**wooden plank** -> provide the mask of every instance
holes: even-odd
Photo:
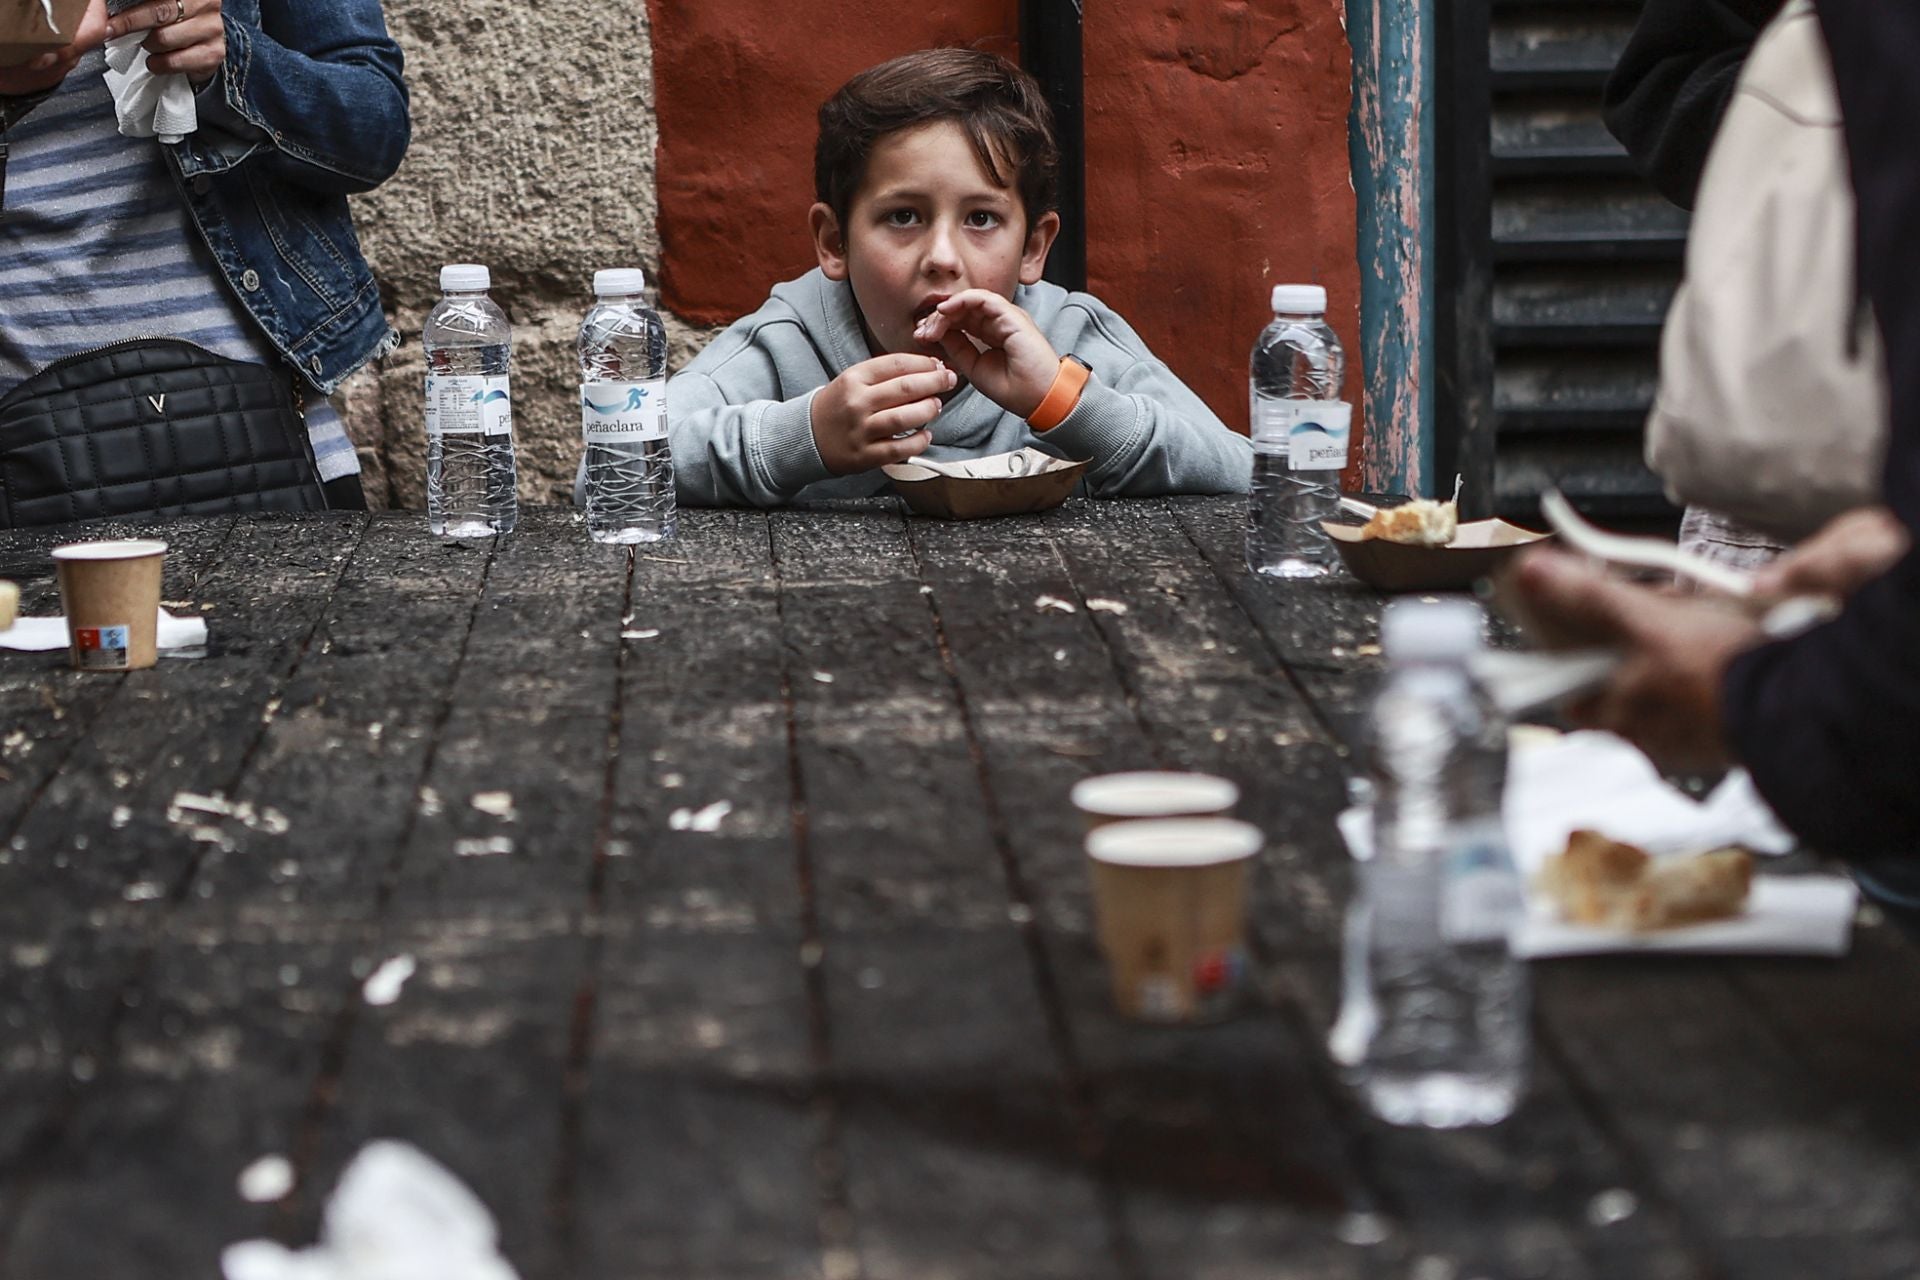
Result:
[[[217,844],[209,825],[176,803],[181,793],[210,794],[231,790],[262,734],[260,710],[299,664],[364,522],[337,519],[300,522],[239,521],[218,535],[225,550],[218,564],[192,584],[205,599],[212,636],[207,660],[173,662],[123,678],[123,690],[19,823],[14,860],[0,870],[0,898],[37,965],[13,964],[0,973],[0,999],[20,1010],[40,1051],[9,1065],[7,1127],[0,1144],[0,1242],[27,1223],[73,1224],[99,1216],[84,1189],[54,1181],[38,1185],[64,1143],[84,1141],[94,1105],[113,1110],[119,1080],[116,1035],[124,1009],[140,1004],[157,939]],[[265,566],[254,563],[243,547],[257,537],[270,539],[276,554]],[[178,537],[190,546],[194,530],[187,526]],[[13,992],[16,977],[26,978],[25,991]]]
[[[373,1133],[415,1139],[479,1190],[501,1220],[508,1256],[531,1277],[1261,1276],[1872,1277],[1912,1274],[1915,1131],[1903,1054],[1920,1028],[1911,943],[1874,925],[1844,963],[1613,960],[1536,965],[1542,1053],[1521,1115],[1486,1133],[1403,1133],[1368,1121],[1324,1057],[1346,864],[1329,824],[1346,767],[1326,729],[1363,703],[1365,657],[1330,649],[1373,625],[1361,594],[1271,592],[1238,578],[1235,503],[1073,503],[1039,519],[904,523],[889,511],[683,513],[683,537],[626,565],[586,545],[564,513],[537,513],[498,553],[427,539],[412,516],[361,522],[246,523],[182,548],[175,567],[214,569],[191,594],[216,608],[215,657],[116,682],[0,662],[0,708],[38,716],[17,787],[0,779],[0,812],[27,840],[0,853],[0,1273],[211,1275],[220,1245],[258,1233],[304,1243],[344,1159]],[[1212,1029],[1155,1030],[1110,1013],[1067,787],[1085,773],[1150,763],[1236,776],[1272,840],[1255,898],[1264,976],[1256,1008]],[[287,829],[225,817],[214,841],[192,841],[164,808],[188,784],[284,817]],[[246,1205],[232,1189],[239,1168],[275,1150],[292,1155],[304,1181],[283,1205]],[[358,986],[370,964],[403,951],[420,965],[395,1005],[365,1007]],[[461,859],[454,843],[504,832],[515,852]],[[513,792],[512,823],[470,804],[486,788]],[[719,799],[734,806],[707,832],[685,818]]]
[[[1836,1093],[1804,1063],[1826,1046],[1785,1040],[1728,983],[1734,962],[1615,959],[1535,965],[1544,1042],[1554,1061],[1578,1080],[1592,1107],[1647,1171],[1652,1185],[1642,1190],[1676,1206],[1718,1253],[1719,1241],[1816,1241],[1896,1235],[1909,1227],[1917,1193],[1911,1142],[1888,1141],[1878,1118],[1862,1113],[1852,1092]],[[1827,975],[1825,1000],[1845,986],[1828,962],[1779,962],[1758,966],[1772,978],[1799,967],[1807,984]],[[1845,1044],[1871,1014],[1861,1010],[1837,1039]]]
[[[796,853],[779,610],[766,518],[756,512],[686,511],[675,543],[637,566],[630,609],[633,630],[660,634],[632,641],[623,683],[619,755],[613,775],[599,914],[604,935],[591,987],[591,1031],[568,1131],[566,1271],[568,1275],[679,1278],[813,1277],[823,1274],[827,1194],[816,1164],[828,1157],[802,949],[807,927]],[[693,829],[687,819],[706,809],[714,829]]]
[[[143,978],[139,1003],[127,1013],[97,1087],[88,1091],[58,1142],[36,1156],[32,1190],[13,1225],[3,1269],[19,1276],[217,1276],[220,1249],[234,1241],[273,1233],[272,1207],[245,1203],[236,1190],[236,1177],[258,1156],[291,1152],[301,1106],[309,1089],[316,1046],[322,1042],[333,1011],[302,989],[306,974],[344,966],[348,953],[341,940],[258,933],[168,937],[149,955],[119,957],[115,972],[137,969]]]
[[[396,613],[425,624],[436,618],[427,583],[412,576],[422,537],[412,522],[376,517],[321,612],[320,630],[291,679],[250,709],[260,739],[228,798],[285,819],[285,828],[207,816],[225,843],[197,868],[195,891],[169,912],[152,971],[140,973],[97,1087],[80,1100],[51,1167],[112,1168],[114,1178],[55,1180],[27,1205],[22,1241],[81,1240],[75,1222],[117,1213],[99,1197],[112,1194],[149,1207],[151,1221],[175,1224],[163,1256],[182,1258],[179,1274],[208,1272],[183,1261],[210,1258],[237,1236],[289,1230],[287,1219],[239,1204],[231,1187],[235,1172],[261,1153],[300,1155],[302,1118],[339,1017],[339,989],[358,953],[395,837],[413,810],[421,736],[408,731],[431,725],[431,703],[413,693],[396,703],[389,695],[407,685],[371,678],[397,665],[388,651],[377,664],[356,656],[382,648]],[[299,533],[266,523],[237,540],[231,574],[280,614],[276,627],[285,632],[290,600],[279,567],[298,559]],[[140,1271],[144,1236],[108,1234],[87,1242],[99,1260],[120,1250],[103,1275]],[[476,585],[487,554],[429,560],[439,594],[464,572]],[[401,611],[383,581],[405,588],[409,608]],[[427,719],[408,722],[406,707],[425,707]],[[385,720],[392,734],[367,734],[366,727]],[[228,1046],[232,1052],[198,1054],[197,1045]],[[232,663],[266,649],[248,647]]]
[[[1080,825],[1066,798],[1072,782],[1090,772],[1179,764],[1174,746],[1153,742],[1143,731],[1137,705],[1162,691],[1125,678],[1104,633],[1136,617],[1157,621],[1190,605],[1192,581],[1150,550],[1135,556],[1152,504],[1074,504],[1042,526],[914,524],[915,542],[982,752],[1047,959],[1047,975],[1063,994],[1060,1031],[1096,1118],[1097,1165],[1117,1202],[1125,1269],[1132,1274],[1233,1274],[1270,1265],[1276,1243],[1302,1262],[1301,1274],[1352,1274],[1323,1257],[1307,1263],[1301,1214],[1265,1202],[1275,1194],[1270,1161],[1247,1150],[1259,1145],[1267,1104],[1244,1113],[1222,1097],[1240,1086],[1189,1068],[1161,1077],[1140,1058],[1175,1050],[1178,1034],[1129,1027],[1110,1016],[1103,969],[1092,948]],[[1083,589],[1061,549],[1091,531],[1115,536],[1128,567],[1101,591]],[[1182,666],[1212,661],[1199,642],[1183,636],[1160,646],[1155,651]],[[1089,611],[1088,598],[1116,601],[1127,613]],[[1073,605],[1074,613],[1038,603],[1044,595]],[[1195,716],[1209,742],[1211,725]]]
[[[1404,1247],[1451,1259],[1464,1271],[1588,1275],[1597,1255],[1626,1248],[1637,1267],[1672,1251],[1670,1236],[1622,1241],[1635,1232],[1584,1228],[1579,1215],[1589,1201],[1627,1176],[1617,1157],[1563,1105],[1548,1108],[1560,1125],[1508,1126],[1489,1135],[1404,1135],[1363,1121],[1325,1063],[1320,1037],[1331,1022],[1331,954],[1349,893],[1348,860],[1331,818],[1345,802],[1345,765],[1222,577],[1201,560],[1186,532],[1170,520],[1142,520],[1104,503],[1053,530],[1080,596],[1130,600],[1126,614],[1099,614],[1099,624],[1146,735],[1164,760],[1231,776],[1243,786],[1242,814],[1267,831],[1274,846],[1262,860],[1253,906],[1260,960],[1276,980],[1247,1034],[1268,1019],[1262,1055],[1294,1076],[1284,1097],[1271,1097],[1238,1127],[1242,1134],[1264,1134],[1272,1150],[1307,1153],[1307,1165],[1333,1182],[1329,1200],[1349,1212],[1378,1205],[1402,1226]],[[1311,1232],[1311,1222],[1294,1221],[1247,1233],[1235,1254],[1217,1233],[1215,1246],[1242,1266],[1252,1265],[1279,1240]],[[1339,612],[1297,618],[1291,644],[1310,651],[1343,626]],[[1428,1213],[1420,1198],[1433,1193],[1471,1213]],[[1555,1182],[1543,1184],[1538,1173],[1547,1151],[1563,1152]],[[1328,980],[1315,992],[1300,990],[1307,973]],[[1500,1228],[1490,1232],[1454,1229],[1454,1220]],[[1485,1178],[1462,1174],[1490,1165],[1498,1171]]]
[[[1045,1121],[1067,1111],[1068,1097],[1023,935],[1009,918],[1008,883],[982,804],[981,781],[901,520],[892,516],[808,515],[775,520],[774,531],[794,713],[796,764],[807,808],[807,841],[818,901],[825,997],[854,1233],[862,1274],[874,1278],[925,1275],[934,1259],[964,1255],[1005,1276],[1090,1276],[1112,1267],[1096,1186],[1073,1152],[1069,1126]],[[930,1091],[951,1077],[980,1092],[964,1108],[944,1106]],[[935,1111],[962,1117],[931,1129],[925,1126]]]
[[[1342,746],[1353,752],[1361,746],[1360,718],[1382,665],[1378,642],[1379,595],[1341,574],[1305,581],[1269,581],[1247,571],[1244,560],[1244,509],[1232,499],[1173,499],[1169,506],[1222,584],[1257,627],[1292,678],[1309,697]]]
[[[0,725],[7,726],[0,740],[0,847],[16,838],[21,817],[81,742],[85,726],[132,681],[128,679],[66,672],[64,653],[30,654],[8,652],[0,657]],[[62,611],[48,553],[52,546],[71,539],[72,533],[52,534],[42,530],[18,530],[0,535],[0,562],[21,589],[20,616],[55,616]],[[197,602],[197,581],[215,565],[234,522],[229,518],[181,522],[170,529],[171,549],[163,574],[163,599]]]
[[[552,1274],[555,1264],[550,1202],[574,1032],[576,991],[589,961],[589,940],[581,929],[601,821],[627,582],[625,554],[594,545],[564,509],[530,509],[512,537],[499,539],[464,628],[449,629],[412,655],[419,676],[442,682],[444,702],[431,729],[417,803],[397,845],[380,911],[367,923],[356,972],[340,974],[342,1057],[316,1087],[329,1097],[310,1119],[312,1181],[324,1187],[369,1139],[389,1135],[414,1141],[473,1187],[500,1223],[503,1252],[530,1275]],[[391,1006],[367,1006],[354,998],[368,967],[402,955],[414,959],[417,974]]]
[[[795,939],[770,932],[689,924],[682,932],[630,920],[618,894],[608,898],[613,914],[596,988],[590,1077],[577,1123],[577,1165],[572,1172],[573,1231],[566,1275],[697,1280],[750,1280],[823,1276],[823,1200],[815,1178],[821,1145],[807,1006]]]
[[[1216,574],[1196,555],[1193,543],[1158,504],[1093,504],[1075,523],[1056,522],[1054,534],[1080,600],[1118,600],[1127,612],[1090,613],[1154,758],[1169,767],[1215,772],[1236,782],[1243,798],[1236,812],[1267,832],[1272,845],[1262,862],[1260,912],[1269,944],[1284,949],[1325,949],[1335,944],[1348,888],[1348,862],[1332,820],[1345,803],[1349,764],[1329,738],[1320,718]],[[1322,630],[1341,625],[1322,617]]]
[[[1373,1119],[1351,1092],[1337,1100],[1371,1198],[1363,1207],[1385,1257],[1408,1260],[1430,1256],[1458,1274],[1533,1274],[1560,1277],[1694,1277],[1715,1274],[1692,1223],[1648,1186],[1638,1151],[1585,1105],[1584,1082],[1569,1077],[1560,1055],[1536,1050],[1525,1099],[1515,1117],[1496,1127],[1446,1132],[1396,1128]],[[1333,956],[1290,961],[1273,976],[1317,1060],[1318,1073],[1332,1073],[1316,1042],[1334,1020],[1338,996],[1337,964]],[[1536,1004],[1546,1007],[1556,999],[1550,988],[1536,991]]]

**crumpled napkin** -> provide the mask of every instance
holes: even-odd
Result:
[[[1581,730],[1511,751],[1503,815],[1516,864],[1524,875],[1532,876],[1548,857],[1563,850],[1572,831],[1587,828],[1654,853],[1697,852],[1736,844],[1761,854],[1785,854],[1797,843],[1759,796],[1745,770],[1731,772],[1704,801],[1697,801],[1668,785],[1644,753],[1615,734]]]
[[[221,1262],[224,1280],[518,1280],[517,1272],[497,1251],[497,1226],[484,1204],[452,1173],[410,1144],[385,1139],[367,1144],[346,1169],[325,1208],[320,1243],[296,1252],[268,1239],[233,1244],[223,1251]]]
[[[11,628],[0,631],[0,648],[29,652],[39,652],[64,649],[70,644],[66,619],[62,615],[50,617],[18,617]],[[157,647],[163,653],[170,650],[201,648],[207,644],[208,628],[202,617],[177,617],[162,607],[157,620]]]
[[[1789,853],[1796,843],[1758,794],[1744,769],[1732,773],[1702,802],[1669,786],[1640,750],[1615,735],[1585,730],[1512,750],[1502,814],[1516,868],[1528,885],[1528,915],[1508,939],[1513,953],[1525,957],[1632,951],[1840,955],[1847,950],[1859,890],[1848,878],[1821,875],[1755,876],[1746,914],[1735,919],[1638,934],[1565,923],[1531,889],[1532,879],[1546,859],[1562,850],[1572,830],[1590,829],[1658,855],[1698,852],[1737,844],[1763,856]],[[1342,812],[1337,823],[1353,855],[1364,862],[1372,853],[1371,809],[1359,807]]]
[[[104,76],[113,98],[121,135],[129,137],[157,137],[163,144],[176,144],[198,127],[195,93],[184,74],[155,75],[148,68],[148,52],[141,46],[149,33],[143,30],[131,32],[106,42],[105,52],[107,66]]]

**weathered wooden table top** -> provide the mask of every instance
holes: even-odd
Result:
[[[19,1280],[215,1276],[222,1245],[259,1234],[306,1244],[343,1163],[370,1137],[410,1139],[468,1181],[500,1220],[505,1253],[527,1278],[1356,1277],[1908,1277],[1920,1273],[1920,955],[1889,926],[1865,924],[1845,961],[1607,959],[1536,964],[1536,1073],[1522,1112],[1497,1130],[1446,1135],[1398,1132],[1365,1119],[1325,1058],[1347,868],[1332,825],[1349,769],[1342,745],[1371,681],[1376,600],[1351,584],[1260,584],[1242,570],[1238,500],[1074,504],[1045,516],[961,525],[907,519],[896,512],[683,512],[681,537],[636,559],[591,545],[568,511],[534,510],[499,544],[435,541],[418,514],[172,524],[166,595],[210,619],[211,653],[124,678],[72,675],[59,655],[0,654],[0,1273]],[[1243,785],[1243,813],[1270,833],[1257,884],[1258,1008],[1203,1031],[1132,1026],[1108,1011],[1068,786],[1084,774],[1146,765],[1213,770]],[[235,1175],[266,1152],[290,1156],[300,1183],[280,1204],[243,1202]],[[390,1006],[361,999],[370,969],[405,954],[419,970]],[[44,538],[0,541],[0,564],[34,565]],[[52,612],[51,582],[37,580],[27,606]]]

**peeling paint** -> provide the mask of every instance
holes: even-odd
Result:
[[[1361,279],[1361,351],[1366,372],[1366,414],[1371,425],[1360,473],[1348,479],[1370,489],[1430,496],[1432,389],[1427,373],[1431,363],[1433,270],[1431,92],[1432,2],[1386,4],[1383,0],[1349,0],[1348,29],[1352,36],[1355,77],[1351,156],[1358,206]]]

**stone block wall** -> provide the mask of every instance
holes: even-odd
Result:
[[[639,265],[656,276],[655,118],[650,31],[645,6],[534,4],[458,8],[435,0],[385,0],[386,17],[406,56],[414,119],[413,145],[397,177],[353,203],[357,229],[382,285],[388,314],[407,339],[399,351],[343,388],[350,431],[359,447],[367,493],[374,506],[424,507],[421,326],[438,295],[438,269],[447,262],[473,261],[491,266],[494,296],[514,322],[514,391],[521,499],[532,502],[568,501],[580,448],[574,347],[580,319],[591,300],[591,275],[600,267]],[[672,322],[676,368],[708,334]]]

